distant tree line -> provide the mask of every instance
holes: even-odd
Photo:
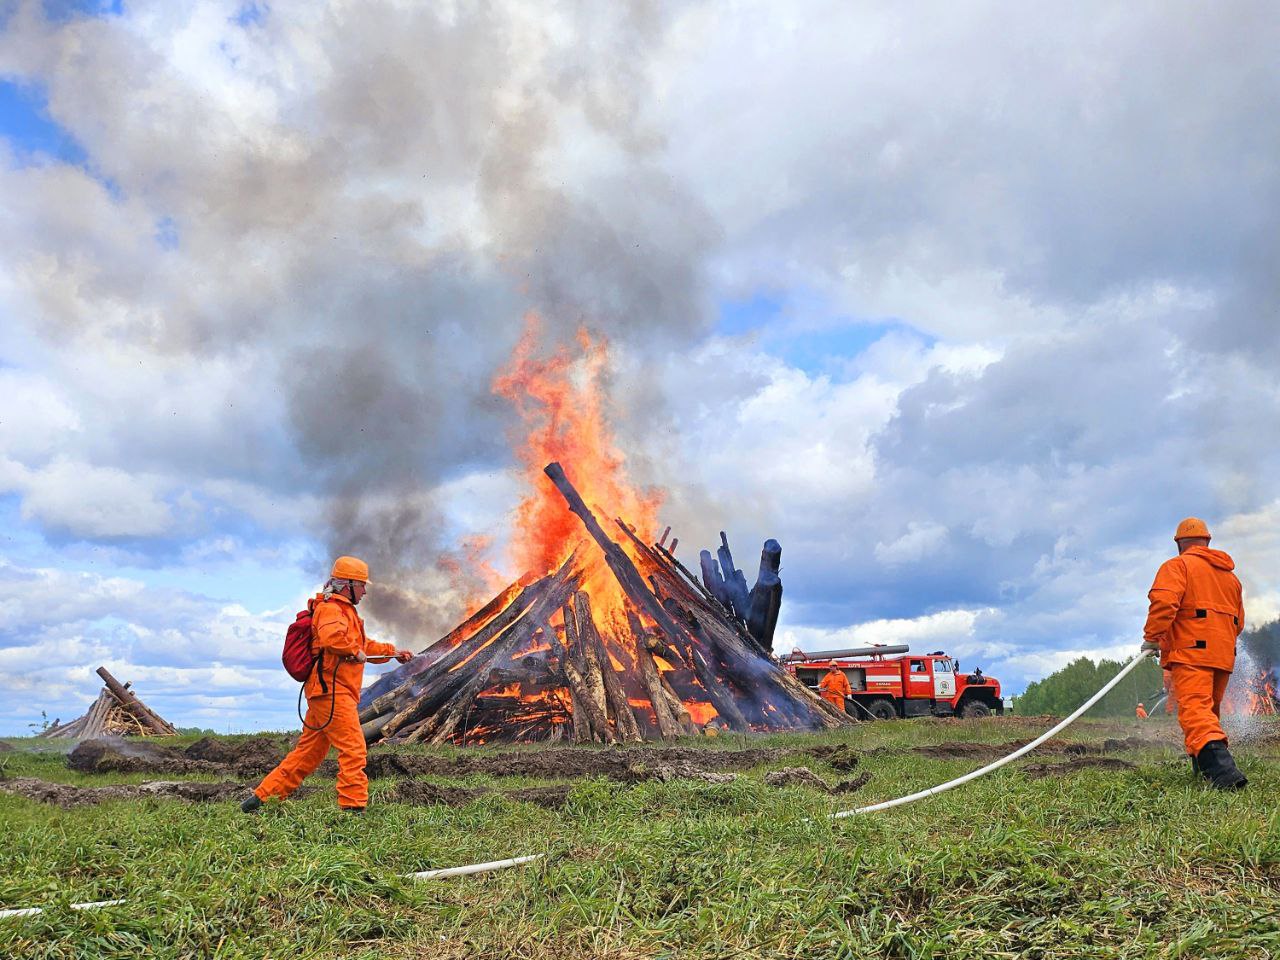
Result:
[[[1030,684],[1021,696],[1013,698],[1013,712],[1022,715],[1065,715],[1073,711],[1119,673],[1127,661],[1103,660],[1096,662],[1086,657],[1081,657],[1041,680]],[[1138,702],[1143,702],[1149,710],[1163,693],[1163,677],[1157,661],[1153,658],[1142,663],[1111,692],[1087,713],[1093,717],[1120,717],[1133,716]],[[1280,634],[1280,620],[1245,631],[1238,646],[1241,651],[1269,648]]]

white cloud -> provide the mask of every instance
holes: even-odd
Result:
[[[782,653],[798,648],[808,652],[876,645],[909,644],[915,652],[936,649],[945,649],[954,656],[976,652],[975,635],[980,620],[997,616],[996,609],[947,610],[914,618],[876,620],[838,628],[821,628],[794,626],[780,629],[774,648]],[[984,651],[989,655],[995,651],[989,648]]]
[[[880,542],[876,544],[874,551],[875,558],[882,564],[891,567],[918,562],[939,550],[947,541],[947,528],[938,524],[912,521],[907,524],[907,532],[897,539],[889,543]]]
[[[10,463],[0,474],[5,488],[1,492],[20,492],[22,496],[22,516],[53,531],[86,538],[156,537],[171,531],[175,519],[170,507],[162,500],[163,490],[159,478],[112,467],[100,467],[59,456],[46,466],[31,470]]]

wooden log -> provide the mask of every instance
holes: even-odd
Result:
[[[468,671],[446,670],[434,671],[424,687],[414,696],[405,697],[400,703],[395,704],[395,714],[379,728],[371,726],[365,741],[375,737],[391,738],[408,725],[424,717],[432,715],[449,703],[476,673],[486,670],[500,648],[500,641],[494,641],[483,646],[470,657]]]
[[[574,697],[574,707],[582,709],[587,725],[593,738],[603,743],[617,743],[617,737],[609,726],[607,718],[600,710],[587,686],[587,682],[571,657],[565,656],[562,661],[562,667],[566,681]]]
[[[567,600],[578,587],[581,575],[576,566],[576,550],[554,576],[553,581],[529,608],[524,616],[511,626],[490,645],[493,649],[484,668],[477,671],[473,660],[466,673],[473,674],[441,710],[437,712],[405,742],[443,742],[453,735],[453,730],[478,693],[487,687],[491,670],[495,666],[501,666],[504,660],[519,649],[519,645],[531,637],[537,627],[545,625],[551,613]],[[554,641],[554,633],[550,633],[547,640]]]
[[[699,587],[696,580],[679,562],[660,548],[652,548],[633,538],[645,559],[653,563],[656,572],[649,577],[656,593],[666,596],[664,603],[675,619],[687,620],[691,617],[700,623],[700,630],[714,641],[716,657],[741,690],[752,692],[757,685],[763,684],[766,700],[800,729],[846,725],[851,722],[846,714],[833,707],[777,664],[769,651],[747,630],[745,625]],[[771,716],[766,722],[776,723],[777,719]]]
[[[636,659],[642,683],[648,695],[660,736],[664,739],[675,739],[683,732],[678,721],[672,712],[661,684],[658,669],[645,643],[644,631],[639,619],[633,610],[628,606],[627,616],[636,650]]]
[[[493,651],[482,667],[474,665],[467,672],[467,679],[450,700],[409,737],[405,738],[405,742],[445,743],[452,738],[473,707],[477,696],[494,683],[494,673],[509,656],[532,638],[538,628],[538,622],[527,617],[510,628],[492,645]]]
[[[78,735],[80,739],[94,739],[103,735],[106,729],[105,725],[106,717],[115,701],[107,691],[103,689],[84,717],[84,723]]]
[[[116,680],[104,667],[100,666],[96,672],[103,680],[107,688],[126,710],[142,721],[145,726],[158,735],[176,735],[176,729],[144,705],[135,695]]]
[[[522,591],[541,578],[527,573],[506,587],[447,634],[422,648],[417,657],[381,676],[361,693],[361,721],[365,722],[383,712],[385,707],[368,710],[374,700],[387,694],[407,689],[415,678],[427,670],[444,655],[466,639],[514,601]]]
[[[577,515],[605,555],[605,559],[628,599],[654,621],[670,640],[681,638],[681,629],[670,617],[650,590],[621,546],[610,539],[565,474],[560,464],[554,462],[545,466],[544,471],[564,497],[571,511]],[[702,681],[707,687],[713,703],[732,729],[743,731],[750,729],[732,701],[732,696],[720,686],[716,677],[709,676]]]
[[[570,692],[570,696],[575,743],[603,742],[589,719],[583,700],[592,697],[588,684],[572,682],[571,676],[584,680],[585,664],[580,646],[577,641],[576,626],[566,605],[562,612],[565,622],[565,631],[559,659],[561,676]],[[565,671],[565,661],[572,669]]]
[[[423,690],[437,678],[466,662],[523,614],[559,575],[554,575],[542,578],[521,590],[509,604],[464,641],[456,645],[423,671],[407,679],[395,688],[377,697],[359,711],[362,723],[373,719],[398,704],[401,709],[405,704],[400,702],[404,697],[418,698]]]
[[[736,618],[728,604],[720,601],[677,559],[660,546],[651,547],[635,536],[628,526],[619,519],[618,524],[631,538],[633,543],[646,561],[653,566],[655,573],[648,576],[657,596],[663,593],[661,583],[665,582],[671,594],[692,605],[703,608],[710,615],[731,625],[748,644],[757,648],[762,656],[772,659],[771,649],[762,647],[746,629],[745,624]],[[712,559],[711,563],[718,577],[718,567]]]
[[[699,733],[699,726],[693,719],[686,705],[668,678],[668,673],[659,671],[659,678],[660,685],[667,702],[669,710],[681,728],[682,732],[689,735],[695,735]]]
[[[703,549],[699,555],[700,570],[702,582],[705,588],[725,609],[731,613],[731,603],[729,593],[717,562],[709,550]]]
[[[609,704],[608,695],[604,688],[604,672],[600,664],[600,654],[582,631],[582,623],[576,613],[572,603],[564,604],[564,639],[569,640],[571,636],[573,647],[580,656],[573,663],[581,672],[596,708],[604,718],[609,716]],[[584,595],[580,589],[574,596]]]
[[[717,655],[726,672],[742,689],[754,689],[776,707],[787,705],[797,724],[804,727],[827,728],[846,725],[852,722],[847,715],[821,698],[773,660],[760,657],[752,644],[744,640],[740,632],[732,628],[721,619],[690,607],[690,615],[697,619],[705,636],[713,638]]]
[[[744,576],[735,566],[725,531],[720,531],[721,545],[717,550],[722,576],[731,606],[736,616],[745,621],[749,606],[749,595]]]
[[[589,595],[584,591],[579,591],[575,596],[574,613],[577,620],[579,639],[587,650],[592,651],[596,657],[607,701],[612,710],[616,732],[620,740],[638,742],[644,740],[625,691],[597,629],[592,616]]]
[[[777,540],[767,539],[763,545],[757,581],[750,592],[746,622],[749,631],[765,649],[771,649],[782,597],[782,586],[779,574],[781,553],[781,547]]]
[[[591,742],[593,738],[590,725],[576,691],[570,685],[570,707],[571,723],[573,731],[573,742],[579,744]],[[568,684],[567,675],[565,684]]]
[[[394,717],[396,711],[394,709],[361,724],[361,729],[367,742],[374,737],[380,734],[384,724]]]
[[[578,624],[571,604],[566,604],[562,611],[565,627],[565,638],[566,652],[572,656],[574,666],[585,682],[584,691],[591,699],[596,712],[608,719],[608,709],[605,688],[598,657],[594,649],[589,648],[580,633]],[[600,737],[600,733],[596,731],[597,742],[604,742]]]
[[[471,671],[481,669],[492,660],[498,643],[515,625],[524,621],[542,603],[551,602],[558,606],[576,587],[576,550],[556,573],[537,582],[521,593],[519,598],[472,637],[445,656],[418,680],[420,685],[392,703],[397,709],[395,716],[382,727],[381,736],[389,738],[408,725],[441,709],[467,681]],[[384,698],[378,698],[370,707],[379,704]]]

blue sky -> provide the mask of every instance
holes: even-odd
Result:
[[[643,29],[620,8],[564,16],[542,31],[512,10],[410,8],[373,2],[354,20],[319,2],[285,10],[259,3],[25,3],[9,4],[0,38],[0,382],[0,603],[0,733],[22,733],[40,714],[74,716],[95,694],[94,667],[105,663],[175,723],[221,730],[290,728],[295,690],[277,666],[283,628],[337,551],[369,556],[377,585],[367,608],[374,635],[421,646],[452,625],[476,583],[447,572],[466,536],[492,536],[488,560],[515,576],[503,549],[523,484],[513,453],[523,426],[489,386],[514,349],[530,310],[543,316],[543,349],[571,343],[582,324],[610,340],[609,410],[633,478],[668,490],[664,515],[691,554],[726,530],[743,558],[768,536],[782,541],[785,593],[779,647],[900,639],[953,652],[1016,688],[1079,655],[1120,656],[1135,645],[1150,579],[1182,515],[1203,514],[1238,560],[1255,622],[1280,615],[1276,474],[1280,333],[1273,279],[1280,180],[1266,118],[1280,107],[1272,71],[1276,18],[1222,17],[1199,4],[1111,9],[1104,32],[1086,9],[1044,13],[985,2],[938,10],[761,4],[665,8]]]
[[[71,134],[52,120],[49,115],[46,94],[39,84],[0,79],[0,132],[19,154],[34,154],[72,164],[82,164],[86,157],[84,149]]]

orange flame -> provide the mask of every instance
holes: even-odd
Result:
[[[577,335],[580,356],[561,346],[549,356],[537,355],[542,321],[531,312],[525,316],[525,329],[509,363],[494,379],[493,392],[511,402],[522,420],[523,436],[517,452],[530,492],[516,508],[516,527],[510,552],[518,570],[546,572],[554,570],[584,536],[580,521],[564,507],[563,500],[542,472],[547,462],[564,462],[588,505],[599,510],[602,524],[621,514],[645,532],[654,530],[664,495],[662,490],[637,488],[627,478],[624,456],[617,445],[607,418],[607,399],[601,382],[609,367],[608,341],[581,328]]]

